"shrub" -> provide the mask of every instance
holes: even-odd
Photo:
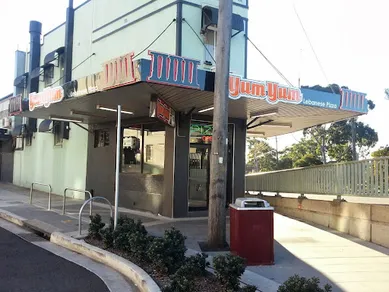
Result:
[[[178,271],[182,269],[186,270],[188,273],[194,276],[205,276],[206,274],[206,269],[209,265],[209,264],[206,260],[208,256],[204,254],[196,254],[198,255],[191,256],[187,258],[186,257],[185,263]]]
[[[257,291],[257,287],[252,285],[248,285],[240,289],[240,292],[255,292]]]
[[[186,258],[185,262],[176,272],[171,278],[172,280],[171,284],[163,289],[164,292],[186,292],[194,289],[194,281],[196,277],[206,276],[206,267],[210,264],[206,262],[207,255],[201,254],[197,254],[197,255]]]
[[[114,235],[113,236],[114,227],[114,223],[112,218],[111,217],[109,227],[106,228],[101,230],[100,232],[102,237],[103,243],[105,248],[109,248],[113,247]]]
[[[239,291],[239,281],[241,276],[245,270],[245,260],[240,257],[229,254],[225,256],[223,255],[217,256],[213,259],[214,269],[215,267],[216,276],[221,283],[226,289],[228,291]]]
[[[332,291],[332,287],[330,285],[326,284],[323,289],[319,287],[320,282],[319,278],[315,277],[308,279],[304,277],[301,277],[297,275],[295,275],[291,277],[281,285],[277,291],[280,292],[330,292]]]
[[[94,239],[101,240],[101,236],[100,232],[105,225],[102,221],[101,215],[97,214],[93,216],[90,216],[90,222],[88,230],[88,237]]]
[[[138,232],[142,234],[147,235],[147,231],[146,230],[140,221],[135,222],[132,218],[128,218],[127,216],[121,216],[118,220],[116,229],[113,233],[114,243],[114,248],[124,251],[129,252],[133,249],[129,241],[129,236]]]
[[[175,273],[178,269],[185,261],[185,254],[186,250],[185,243],[185,238],[179,230],[174,229],[166,230],[163,238],[155,238],[151,243],[148,248],[147,255],[149,259],[156,269],[163,273],[167,273],[171,274]]]
[[[146,253],[148,246],[152,240],[150,236],[147,235],[147,231],[146,233],[144,233],[138,230],[133,233],[129,233],[127,237],[128,242],[127,249],[126,251],[134,256],[135,258],[140,259],[144,259],[146,255]]]
[[[170,285],[166,286],[161,290],[164,292],[187,292],[193,289],[193,280],[191,280],[185,277],[177,279],[173,279]]]

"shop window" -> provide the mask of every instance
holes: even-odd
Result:
[[[44,70],[44,79],[45,87],[50,87],[52,85],[54,76],[54,65],[48,65]]]
[[[61,122],[59,121],[53,121],[53,126],[54,142],[54,146],[62,146],[63,142],[63,126]]]
[[[96,130],[94,133],[94,146],[95,148],[99,148],[109,146],[109,131],[107,130]]]
[[[163,174],[165,153],[165,131],[161,131],[145,129],[143,135],[141,127],[137,128],[125,128],[123,133],[122,172],[135,172],[147,174]],[[161,127],[163,130],[164,126]]]
[[[208,63],[212,63],[210,64],[215,65],[216,55],[217,34],[217,28],[210,26],[206,31],[205,35],[204,36],[204,42],[207,49],[205,51],[205,61]]]
[[[146,145],[146,162],[148,162],[152,160],[152,157],[153,145]]]

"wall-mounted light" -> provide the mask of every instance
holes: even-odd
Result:
[[[291,128],[292,126],[292,124],[281,124],[270,123],[262,125],[263,127],[267,127],[282,128]]]
[[[81,119],[73,119],[65,117],[57,116],[56,116],[53,115],[48,118],[51,120],[61,121],[68,122],[81,123],[84,121]]]
[[[259,132],[247,131],[247,135],[250,136],[264,137],[265,136],[265,132]]]
[[[259,112],[255,112],[250,114],[250,118],[258,118],[272,116],[277,114],[278,113],[278,109],[272,109],[274,110]]]
[[[214,110],[214,107],[210,107],[208,108],[202,109],[198,111],[198,113],[202,113]]]
[[[91,117],[98,118],[107,118],[104,116],[100,115],[87,112],[75,110],[71,110],[70,113],[72,115],[78,115]]]
[[[98,105],[97,104],[96,109],[107,111],[113,112],[117,112],[117,109],[103,106],[102,105]],[[134,115],[134,113],[130,111],[122,110],[121,111],[122,114]]]

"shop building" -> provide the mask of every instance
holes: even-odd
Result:
[[[9,115],[16,115],[21,122],[12,131],[16,147],[14,153],[13,184],[29,187],[32,182],[51,183],[54,193],[61,194],[68,187],[93,191],[94,195],[104,196],[113,202],[115,187],[115,166],[117,105],[122,106],[120,194],[120,206],[146,211],[170,217],[198,216],[207,213],[209,182],[209,163],[211,152],[214,79],[214,58],[217,29],[218,1],[125,1],[91,0],[74,9],[71,5],[67,12],[67,22],[43,36],[43,43],[39,42],[42,25],[38,22],[30,22],[31,50],[16,57],[15,94],[8,101],[16,106],[10,107]],[[274,82],[248,80],[246,74],[247,56],[248,0],[235,0],[233,8],[229,113],[226,205],[244,193],[246,135],[269,137],[299,130],[315,125],[348,118],[367,113],[366,94],[346,90],[339,95],[281,85]]]

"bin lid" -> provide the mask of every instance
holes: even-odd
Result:
[[[232,204],[230,205],[236,209],[265,209],[271,210],[275,209],[271,207],[269,203],[265,200],[257,198],[238,198],[235,200],[235,204]]]

